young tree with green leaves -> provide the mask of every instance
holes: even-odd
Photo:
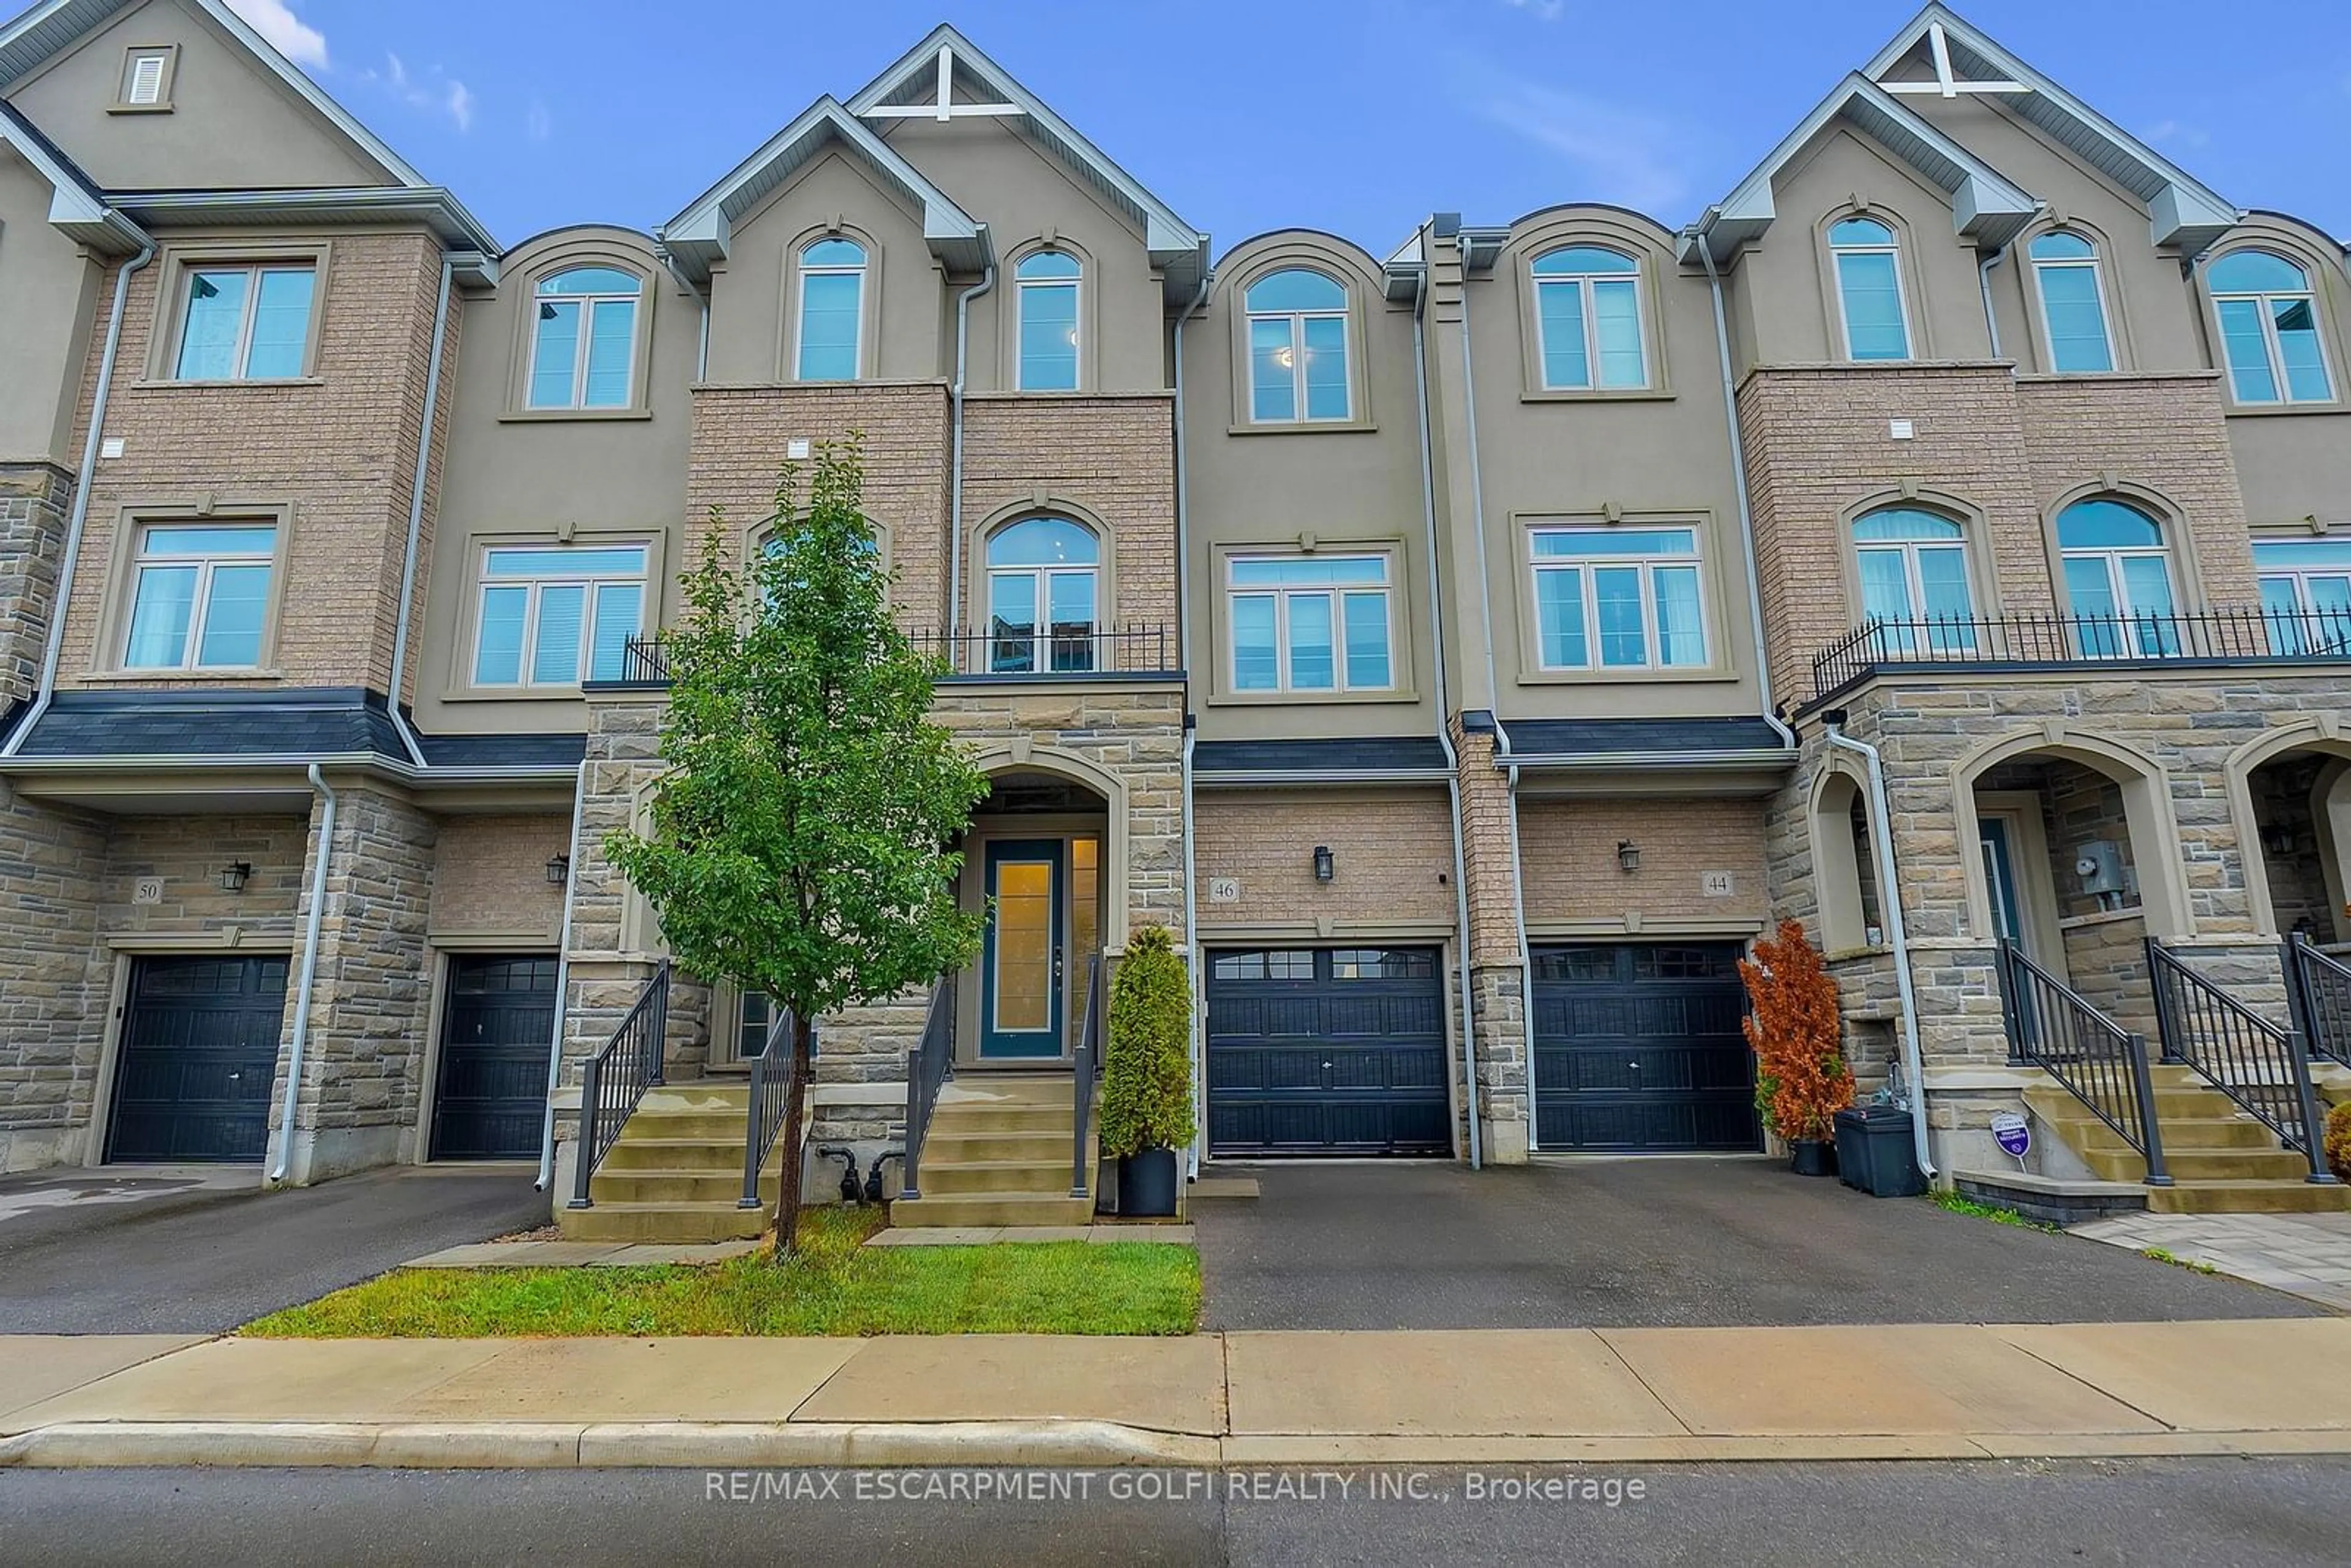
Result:
[[[784,1124],[778,1250],[791,1249],[799,1206],[803,1130],[815,1018],[843,1007],[877,1002],[966,966],[976,953],[983,917],[958,910],[952,885],[963,861],[957,842],[988,783],[949,732],[928,717],[940,661],[919,654],[889,616],[887,576],[862,509],[862,444],[822,444],[810,470],[786,464],[776,485],[773,544],[756,559],[732,564],[716,509],[701,563],[685,580],[686,618],[664,633],[671,685],[649,835],[621,831],[607,842],[611,860],[653,906],[675,962],[689,974],[766,993],[792,1017],[792,1073]]]

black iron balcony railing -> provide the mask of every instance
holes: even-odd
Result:
[[[908,634],[915,652],[945,661],[952,676],[969,678],[1081,679],[1098,674],[1172,676],[1180,674],[1180,639],[1176,628],[1165,622],[1092,630],[1015,628],[920,630]],[[627,639],[617,676],[590,683],[608,690],[665,686],[672,678],[666,643],[658,634]]]
[[[2351,609],[2220,608],[2199,612],[2099,615],[2053,612],[1988,617],[1933,617],[1913,620],[1874,619],[1814,655],[1813,665],[1814,700],[1829,697],[1889,668],[1947,671],[2095,664],[2136,667],[2177,663],[2351,660]]]

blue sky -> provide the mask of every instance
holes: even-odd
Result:
[[[1562,199],[1620,201],[1679,225],[1723,193],[1845,72],[1859,66],[1916,11],[1912,0],[1211,0],[1162,6],[1115,0],[710,0],[669,8],[670,26],[635,0],[230,0],[429,176],[453,187],[507,244],[567,222],[608,221],[648,228],[667,219],[822,92],[846,97],[946,18],[1225,249],[1254,232],[1291,225],[1327,228],[1384,251],[1431,208],[1496,223]],[[1961,14],[2241,205],[2286,210],[2351,239],[2351,3],[2327,0],[1969,0]]]

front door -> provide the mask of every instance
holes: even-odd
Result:
[[[980,1056],[983,1060],[1054,1058],[1063,1055],[1066,843],[1063,840],[990,841],[985,851],[986,890],[991,907],[982,957]]]
[[[1997,937],[2022,946],[2026,941],[2008,822],[2000,817],[1986,815],[1979,819],[1980,837],[1991,915]]]

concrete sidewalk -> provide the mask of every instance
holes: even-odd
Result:
[[[481,1467],[1151,1464],[1223,1465],[2050,1457],[2351,1452],[2351,1384],[2325,1373],[2351,1358],[2351,1319],[2152,1323],[1230,1333],[1162,1339],[1034,1336],[844,1339],[273,1341],[151,1336],[0,1338],[0,1466],[265,1464]]]

